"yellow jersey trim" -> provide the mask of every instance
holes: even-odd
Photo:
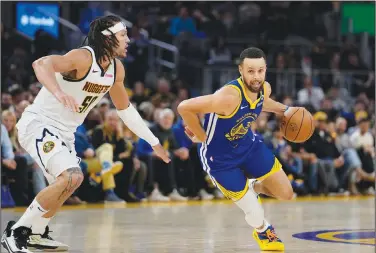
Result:
[[[261,181],[267,178],[277,172],[281,170],[282,169],[282,165],[281,164],[277,158],[275,158],[273,167],[272,167],[270,171],[264,175],[256,179],[259,181]]]
[[[243,83],[241,78],[238,78],[237,80],[242,88],[244,95],[244,96],[248,102],[249,104],[251,109],[255,109],[257,105],[261,98],[261,96],[253,102],[249,97],[246,91],[246,89],[244,85],[244,83]],[[263,91],[262,93],[264,93],[265,86],[264,88],[263,86]],[[264,94],[260,94],[262,95]]]
[[[235,192],[228,190],[221,185],[214,179],[215,182],[218,187],[225,197],[232,200],[236,202],[237,201],[241,199],[246,193],[248,191],[249,185],[248,178],[247,180],[243,189],[243,190],[236,192]]]
[[[231,87],[235,89],[239,92],[240,98],[239,104],[237,106],[233,112],[229,115],[223,115],[217,114],[218,116],[218,118],[229,119],[227,118],[232,118],[236,113],[238,111],[242,101],[241,90],[235,85],[227,85],[227,87]]]

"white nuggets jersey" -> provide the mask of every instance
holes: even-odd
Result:
[[[114,83],[116,76],[116,63],[115,58],[105,73],[103,72],[101,66],[97,63],[93,49],[86,45],[84,48],[90,51],[92,56],[92,64],[90,69],[84,77],[79,80],[71,80],[63,76],[59,73],[56,73],[56,79],[62,91],[74,98],[79,105],[79,112],[72,112],[61,103],[57,99],[54,95],[49,92],[44,86],[36,97],[33,104],[27,107],[25,111],[37,114],[39,116],[43,117],[43,121],[49,124],[65,131],[75,132],[77,127],[81,125],[89,112],[101,99],[109,90]]]

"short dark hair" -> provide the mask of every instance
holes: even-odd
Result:
[[[115,34],[108,36],[102,34],[102,31],[107,29],[119,22],[121,22],[121,18],[116,16],[109,15],[109,16],[100,17],[92,21],[90,25],[90,28],[87,39],[88,39],[88,45],[92,47],[96,55],[97,61],[99,61],[106,57],[110,59],[114,57],[114,48],[118,46],[118,41]]]
[[[266,56],[264,52],[260,49],[255,47],[251,47],[242,51],[242,53],[240,55],[240,63],[238,64],[242,64],[245,58],[249,58],[253,59],[260,58],[264,58],[266,61]]]

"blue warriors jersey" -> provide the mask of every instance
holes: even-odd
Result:
[[[256,100],[252,101],[246,94],[246,89],[240,77],[226,84],[226,86],[230,86],[238,91],[241,97],[241,101],[232,114],[227,116],[222,116],[215,113],[206,114],[205,119],[204,128],[208,137],[205,144],[207,148],[209,155],[217,156],[218,155],[228,154],[239,155],[246,154],[249,150],[256,137],[251,129],[251,124],[256,120],[260,113],[261,113],[264,99],[264,90],[261,90]]]
[[[236,201],[242,198],[248,189],[248,178],[255,178],[258,180],[263,180],[281,169],[282,165],[267,146],[263,142],[261,137],[252,132],[251,125],[258,117],[262,110],[264,100],[265,86],[258,95],[256,100],[252,101],[246,94],[246,88],[240,78],[225,84],[238,91],[241,97],[241,101],[231,115],[227,116],[219,115],[215,113],[205,114],[204,128],[207,135],[207,140],[203,143],[199,144],[199,154],[202,166],[212,181],[222,192],[227,197]]]

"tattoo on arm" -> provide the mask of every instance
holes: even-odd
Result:
[[[82,174],[81,169],[76,167],[77,168],[71,168],[67,170],[68,174],[68,181],[66,186],[62,192],[58,199],[59,200],[63,197],[67,197],[63,195],[69,194],[70,195],[78,187],[80,182],[73,182],[73,175],[80,175]]]

